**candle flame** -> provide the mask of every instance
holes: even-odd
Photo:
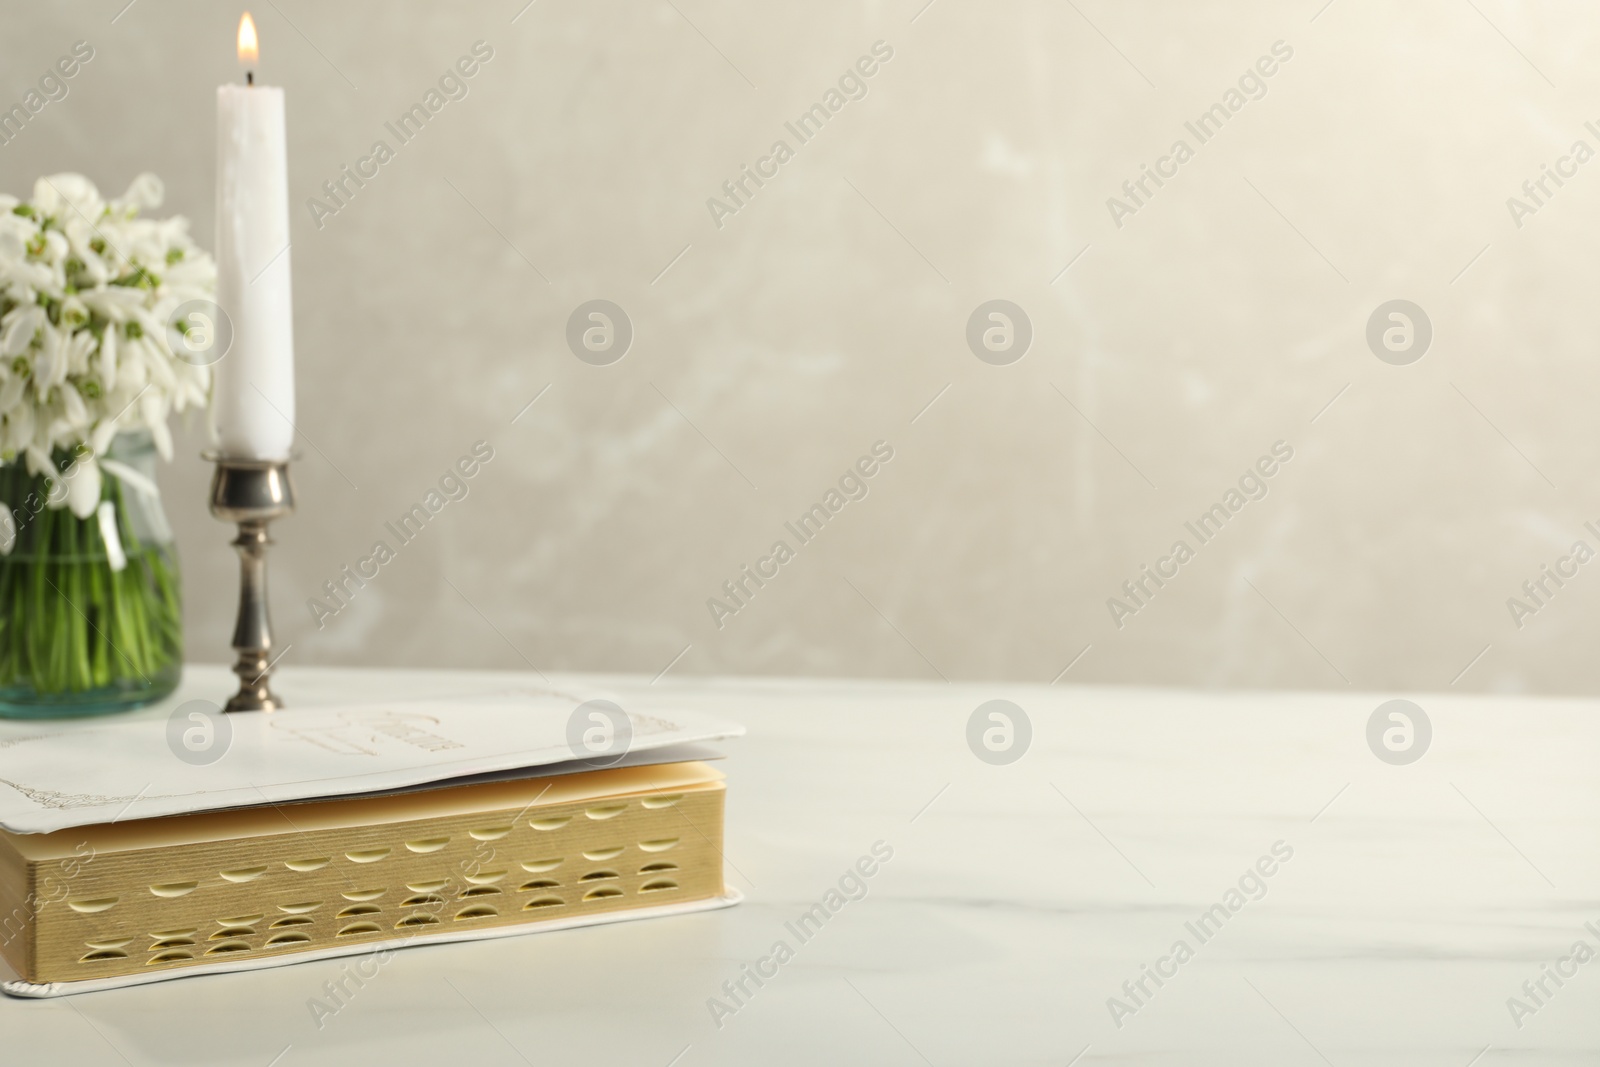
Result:
[[[259,60],[259,48],[256,27],[250,14],[246,10],[240,21],[237,38],[237,52],[240,65],[251,66]]]

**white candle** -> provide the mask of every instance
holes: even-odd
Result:
[[[281,88],[253,85],[222,85],[217,93],[217,224],[216,228],[217,304],[232,323],[232,346],[214,367],[212,425],[220,453],[227,458],[278,460],[289,459],[294,437],[294,372],[284,96]],[[239,47],[241,63],[255,63],[255,31],[248,13],[241,22]]]

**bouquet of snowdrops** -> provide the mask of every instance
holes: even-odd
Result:
[[[167,678],[175,685],[182,647],[176,569],[148,458],[151,450],[171,459],[170,413],[207,404],[210,370],[172,339],[188,336],[184,310],[209,297],[215,285],[215,264],[189,237],[187,219],[142,217],[162,202],[163,184],[153,175],[141,174],[121,197],[105,201],[91,181],[77,174],[39,178],[28,201],[0,194],[0,714],[19,701],[84,702],[84,694],[113,692],[123,705],[157,698]]]

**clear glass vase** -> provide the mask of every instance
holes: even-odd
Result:
[[[30,474],[22,457],[0,468],[0,499],[11,512],[10,551],[0,556],[0,718],[49,718],[111,713],[154,702],[173,692],[181,677],[183,654],[180,584],[172,532],[155,488],[155,450],[148,432],[140,431],[118,435],[103,462],[99,507],[85,519],[50,502],[63,496],[65,481]],[[73,456],[57,453],[57,470],[70,471]]]

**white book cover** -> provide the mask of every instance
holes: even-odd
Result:
[[[740,736],[742,726],[698,712],[652,709],[646,713],[623,711],[600,694],[576,695],[538,690],[444,700],[296,707],[273,713],[216,714],[198,700],[168,713],[63,722],[0,722],[0,827],[23,835],[130,819],[401,790],[458,778],[544,767],[547,772],[705,757],[695,743]]]

